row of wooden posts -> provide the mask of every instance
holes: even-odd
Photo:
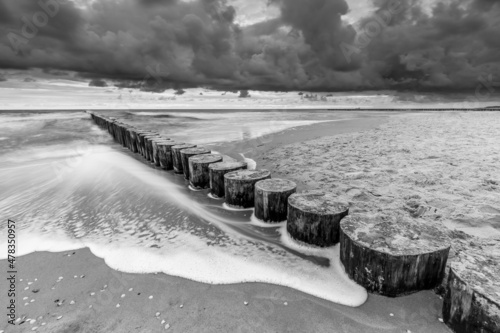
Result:
[[[98,125],[108,130],[115,140],[135,153],[141,154],[144,158],[160,168],[184,175],[191,186],[200,189],[209,189],[212,196],[224,199],[227,205],[238,208],[255,208],[255,217],[267,223],[276,223],[286,221],[288,234],[296,240],[317,246],[326,247],[340,243],[340,258],[346,272],[355,281],[371,292],[392,297],[404,295],[421,290],[436,288],[443,280],[450,246],[447,242],[419,252],[412,251],[407,253],[381,251],[365,241],[353,230],[364,228],[363,222],[349,215],[348,205],[338,201],[334,195],[319,191],[296,193],[297,186],[294,182],[283,179],[272,179],[269,170],[248,170],[246,162],[240,162],[212,153],[208,149],[191,144],[168,139],[153,131],[138,129],[112,118],[87,111]],[[429,232],[437,237],[443,237],[437,230]],[[387,230],[375,230],[375,233],[384,234]]]

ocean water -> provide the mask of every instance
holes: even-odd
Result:
[[[323,249],[302,246],[290,239],[283,223],[269,226],[254,219],[252,210],[226,210],[222,201],[210,198],[207,191],[191,191],[182,176],[160,170],[113,141],[109,134],[95,125],[86,113],[72,112],[0,112],[0,235],[6,235],[6,218],[17,221],[18,256],[36,251],[62,251],[87,247],[111,267],[125,272],[144,273],[161,272],[206,283],[219,284],[246,282],[263,282],[286,286],[344,305],[359,306],[367,300],[366,291],[348,278],[340,264],[338,247]],[[108,111],[113,116],[142,128],[154,129],[173,139],[211,146],[229,145],[298,126],[308,125],[323,121],[352,118],[353,114],[322,111],[282,112],[274,111],[126,111]],[[1,237],[0,247],[5,248],[7,237]]]

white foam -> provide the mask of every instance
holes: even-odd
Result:
[[[222,207],[226,210],[231,211],[247,211],[255,209],[253,208],[240,208],[231,206],[226,203],[223,203]]]
[[[267,223],[259,219],[255,216],[255,213],[253,213],[250,218],[251,222],[249,224],[259,227],[270,228],[282,227],[284,224],[286,227],[286,221],[285,221],[278,223]]]
[[[143,273],[161,272],[201,282],[219,284],[247,282],[262,282],[286,286],[335,302],[351,306],[361,305],[367,298],[365,290],[347,278],[340,265],[337,248],[313,252],[330,260],[331,266],[326,268],[288,252],[280,246],[251,237],[251,228],[245,233],[238,232],[238,228],[244,228],[246,223],[216,214],[211,208],[193,199],[185,188],[170,181],[165,172],[153,169],[145,164],[109,147],[102,146],[83,155],[59,181],[53,181],[54,173],[50,165],[43,167],[32,165],[30,170],[5,170],[0,195],[0,213],[5,216],[18,215],[18,256],[37,251],[64,251],[88,247],[96,255],[104,259],[109,266],[124,272]],[[42,151],[31,163],[48,156],[57,161],[66,155],[60,152],[47,155]],[[5,248],[6,238],[0,240],[0,247]],[[241,210],[225,207],[233,211]]]
[[[247,282],[262,282],[290,287],[327,300],[349,306],[359,306],[367,300],[367,292],[348,278],[343,271],[339,261],[339,247],[320,252],[329,259],[332,265],[328,268],[323,268],[301,259],[291,256],[282,261],[275,261],[264,256],[239,257],[224,248],[220,249],[209,247],[198,239],[189,235],[181,235],[182,241],[187,246],[180,251],[172,252],[172,249],[157,251],[141,248],[92,244],[88,246],[94,254],[104,259],[109,266],[120,271],[139,273],[151,273],[160,272],[201,282],[213,284],[229,284]]]
[[[224,200],[224,198],[221,198],[214,196],[210,191],[207,195],[209,198],[220,201],[220,200]]]

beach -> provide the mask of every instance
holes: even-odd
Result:
[[[17,298],[20,321],[13,327],[3,323],[0,328],[6,332],[30,332],[34,329],[39,332],[272,332],[450,332],[439,320],[441,301],[432,291],[421,292],[410,296],[394,299],[371,295],[365,304],[357,308],[346,307],[287,288],[270,284],[250,283],[227,285],[209,285],[163,274],[130,274],[114,271],[87,249],[54,253],[43,252],[30,254],[19,258],[20,280],[17,285],[20,292]],[[5,281],[1,280],[0,286],[5,291]],[[1,268],[5,268],[5,260],[1,260]]]
[[[66,240],[66,247],[39,246],[35,252],[19,257],[18,293],[17,300],[19,322],[26,321],[14,329],[6,325],[0,328],[6,331],[28,332],[35,328],[41,332],[76,332],[99,331],[130,332],[132,327],[138,332],[153,332],[166,330],[177,332],[216,332],[225,331],[248,332],[301,332],[305,331],[328,332],[450,332],[441,321],[442,298],[430,290],[395,299],[371,295],[359,306],[351,307],[328,301],[328,297],[339,297],[332,293],[319,297],[300,291],[300,284],[292,288],[271,283],[203,283],[162,273],[162,269],[155,270],[151,260],[164,260],[159,257],[147,258],[147,252],[136,258],[125,243],[121,247],[116,245],[112,254],[105,251],[104,244],[92,245],[90,251],[80,237],[85,234],[80,227],[74,231],[78,241]],[[353,137],[366,138],[387,128],[405,131],[407,126],[425,115],[401,112],[343,119],[290,128],[237,143],[213,144],[212,148],[237,156],[235,148],[255,159],[259,168],[264,167],[271,169],[274,178],[281,177],[298,181],[300,191],[317,186],[306,177],[311,174],[298,172],[299,168],[308,168],[308,172],[318,172],[322,165],[315,162],[316,170],[309,163],[329,155],[307,153],[327,142]],[[115,178],[110,180],[123,182],[121,192],[127,192],[131,184]],[[334,178],[324,178],[324,188],[333,187]],[[99,156],[106,154],[119,158],[114,151],[97,151]],[[200,201],[200,192],[190,192],[191,200]],[[202,271],[193,275],[195,280],[202,280],[204,267],[198,266]],[[144,178],[143,161],[138,160],[133,166],[140,169]],[[109,226],[103,230],[104,234],[112,235]],[[122,227],[118,221],[112,221],[114,228]],[[155,210],[161,210],[171,208],[158,205]],[[159,180],[145,178],[146,184]],[[149,206],[143,213],[147,215],[153,207]],[[364,152],[366,148],[361,144],[358,152]],[[126,265],[123,256],[129,258],[130,265]],[[143,274],[124,273],[133,270]],[[330,156],[332,164],[339,160]],[[160,245],[163,237],[155,236],[158,240]],[[121,164],[131,157],[124,156]],[[7,261],[1,260],[2,270]],[[301,159],[302,154],[307,157],[307,162]],[[291,152],[302,152],[300,157]],[[185,260],[194,259],[188,256]]]

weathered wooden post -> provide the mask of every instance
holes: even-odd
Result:
[[[291,237],[297,240],[310,244],[322,247],[326,247],[334,245],[339,242],[339,226],[340,220],[348,214],[348,205],[340,202],[334,195],[320,191],[309,191],[291,195],[288,200],[287,230]]]
[[[183,143],[172,141],[163,141],[165,142],[160,142],[157,144],[158,148],[158,152],[160,164],[160,167],[165,170],[173,170],[173,156],[172,147],[175,146],[183,144]]]
[[[129,127],[128,130],[128,136],[130,141],[129,144],[129,149],[134,153],[138,153],[137,140],[137,129],[133,127]]]
[[[229,206],[239,208],[249,208],[254,207],[254,195],[255,185],[258,181],[267,179],[272,177],[270,171],[264,169],[262,170],[240,170],[228,173],[224,175],[225,181],[225,201]]]
[[[189,180],[190,173],[189,172],[189,161],[188,159],[193,156],[205,154],[211,154],[211,151],[205,148],[201,147],[194,147],[196,148],[192,148],[184,149],[180,151],[182,164],[183,171],[185,178]]]
[[[421,220],[411,218],[395,212],[391,212],[387,214],[357,214],[344,218],[340,225],[340,259],[349,277],[364,287],[370,292],[392,297],[410,294],[417,291],[434,288],[440,284],[443,278],[451,242],[446,233],[432,223],[427,223]]]
[[[189,168],[190,182],[193,187],[203,189],[210,188],[210,180],[209,165],[220,162],[224,159],[221,155],[211,154],[194,155],[188,159]]]
[[[165,138],[161,137],[157,137],[159,138],[153,138],[152,141],[152,156],[153,162],[156,166],[160,167],[161,166],[160,159],[160,151],[159,144],[171,142],[170,139]]]
[[[224,162],[217,163],[209,165],[209,172],[211,193],[214,197],[218,198],[222,198],[225,196],[225,192],[224,177],[227,173],[235,171],[247,169],[247,163],[245,162],[230,161],[228,162],[224,161]]]
[[[181,154],[181,150],[186,149],[194,148],[198,146],[195,145],[186,143],[184,144],[177,145],[172,147],[173,165],[174,173],[178,174],[182,174],[183,172],[182,158]]]
[[[146,155],[145,157],[148,161],[153,162],[153,151],[152,140],[155,139],[161,138],[162,137],[158,134],[156,133],[154,134],[146,135],[145,138]]]
[[[454,332],[462,332],[466,333],[479,332],[486,333],[500,332],[500,246],[497,241],[491,241],[487,244],[478,244],[467,239],[466,247],[457,251],[450,265],[442,313],[444,321]],[[453,243],[454,247],[459,244]],[[453,240],[459,242],[461,240]]]
[[[137,133],[139,141],[139,145],[140,149],[139,150],[141,155],[144,157],[146,156],[146,144],[145,137],[148,135],[150,135],[154,132],[150,131],[141,131]]]
[[[296,192],[297,185],[292,181],[280,179],[268,179],[260,181],[255,184],[255,217],[265,222],[275,223],[284,221],[287,219],[288,207],[288,198]]]

